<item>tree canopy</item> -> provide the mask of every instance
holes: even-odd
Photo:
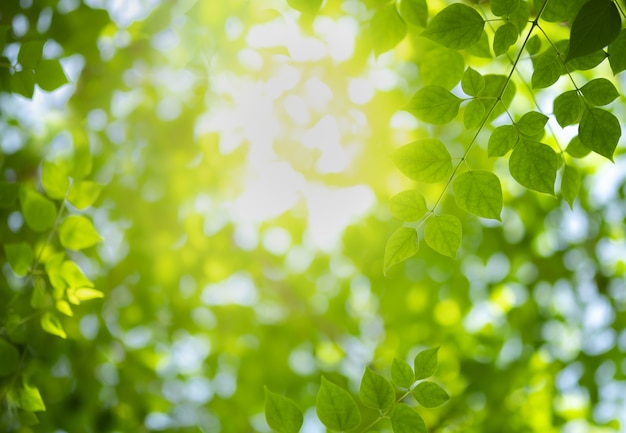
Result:
[[[251,0],[204,1],[10,0],[0,4],[0,235],[3,278],[0,284],[0,430],[10,432],[412,432],[620,432],[626,424],[626,247],[626,174],[622,135],[626,57],[625,4],[618,0]]]

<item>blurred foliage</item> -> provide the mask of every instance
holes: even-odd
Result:
[[[383,272],[385,244],[398,224],[389,210],[389,198],[415,184],[393,167],[392,151],[412,141],[434,136],[461,155],[473,135],[460,120],[444,126],[427,125],[400,111],[420,87],[433,84],[455,91],[469,63],[484,73],[505,74],[511,69],[506,56],[493,59],[490,46],[495,30],[488,26],[475,47],[456,51],[419,36],[424,24],[448,3],[401,0],[397,5],[379,0],[313,1],[200,1],[12,0],[0,4],[0,125],[2,280],[0,284],[0,430],[10,432],[267,432],[264,387],[295,402],[304,412],[303,432],[325,431],[316,416],[315,399],[323,379],[359,395],[358,384],[366,366],[389,377],[393,359],[410,361],[426,347],[440,347],[436,379],[452,399],[438,408],[418,411],[431,432],[608,432],[624,430],[626,383],[626,301],[624,231],[626,213],[625,162],[619,147],[613,165],[594,155],[575,163],[585,179],[572,209],[560,199],[526,190],[511,179],[503,162],[487,156],[488,134],[479,135],[468,163],[501,177],[503,197],[502,222],[480,219],[458,209],[451,195],[443,196],[438,209],[461,220],[464,233],[456,261],[421,245],[415,257]],[[520,57],[520,84],[509,108],[516,116],[535,108],[527,57]],[[549,34],[566,39],[572,13],[566,2],[553,1],[545,11]],[[606,63],[575,73],[586,79],[612,75]],[[419,186],[429,204],[440,198],[440,184]],[[618,118],[624,118],[622,95],[611,107]],[[391,432],[391,422],[383,421],[368,431]],[[374,420],[363,410],[360,431]],[[489,2],[470,2],[483,15]],[[394,32],[381,32],[378,27],[392,20]],[[541,8],[537,1],[525,5],[533,14]],[[550,107],[556,93],[537,102]],[[554,135],[569,143],[568,129]],[[567,153],[586,152],[574,143]],[[547,41],[533,40],[531,49]]]

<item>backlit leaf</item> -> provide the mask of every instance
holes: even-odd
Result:
[[[503,156],[515,146],[519,139],[519,133],[517,129],[514,125],[503,125],[494,129],[488,141],[488,157],[496,157]]]
[[[594,0],[586,3],[579,10],[571,26],[570,41],[570,48],[566,58],[566,61],[592,53],[606,46],[616,39],[620,32],[621,26],[621,20],[618,9],[612,0]]]
[[[16,347],[4,339],[5,338],[0,337],[0,360],[2,360],[0,363],[0,377],[5,377],[10,375],[15,372],[18,368],[20,360],[20,356],[18,351]]]
[[[482,92],[485,87],[485,80],[483,76],[478,72],[469,66],[465,71],[463,75],[461,83],[463,91],[468,95],[473,96],[478,96]]]
[[[450,398],[447,392],[436,383],[429,381],[425,381],[418,384],[412,391],[413,396],[415,397],[419,404],[427,408],[432,408],[440,406],[448,401]]]
[[[84,301],[102,298],[105,296],[101,291],[88,287],[77,287],[79,288],[72,287],[68,287],[67,292],[67,296],[69,301],[76,305],[77,305]]]
[[[384,268],[385,274],[390,267],[407,259],[414,255],[418,251],[417,234],[416,229],[405,227],[400,227],[393,233],[387,242],[385,249],[384,260]]]
[[[31,295],[30,304],[34,309],[42,309],[47,307],[48,305],[47,297],[43,280],[37,277],[33,285],[33,291]]]
[[[314,14],[318,11],[322,4],[324,0],[286,0],[289,6],[303,13],[310,14]]]
[[[427,428],[424,421],[417,412],[407,404],[401,403],[394,406],[390,414],[390,418],[392,427],[394,433],[427,433]]]
[[[360,411],[351,396],[347,391],[322,377],[320,388],[317,395],[316,404],[316,412],[319,419],[327,428],[340,431],[346,431],[357,427],[361,420]]]
[[[414,115],[418,119],[431,124],[444,124],[448,123],[454,119],[458,113],[462,100],[443,87],[436,85],[428,85],[417,91],[410,101],[403,109]]]
[[[451,89],[456,86],[463,75],[464,69],[464,58],[459,52],[436,44],[432,44],[432,48],[427,49],[423,55],[418,57],[417,62],[420,72],[421,79],[424,85],[438,85],[447,89]]]
[[[425,199],[419,191],[415,190],[406,190],[394,195],[390,200],[390,210],[395,217],[403,221],[418,221],[428,210]]]
[[[375,54],[379,55],[395,47],[404,37],[406,33],[406,25],[398,13],[394,5],[388,5],[378,9],[371,20],[371,35]]]
[[[494,34],[493,48],[495,55],[498,56],[507,52],[510,46],[512,46],[517,41],[518,35],[518,30],[516,26],[510,22],[506,22],[497,29],[495,35]]]
[[[536,89],[549,87],[557,81],[561,74],[562,66],[561,62],[552,49],[549,49],[549,52],[542,54],[537,58],[531,79],[532,88]]]
[[[486,114],[484,104],[480,100],[476,99],[472,99],[465,107],[464,114],[464,125],[467,130],[470,130],[479,127],[484,119]]]
[[[65,173],[55,164],[45,160],[42,165],[42,173],[41,182],[48,196],[55,199],[60,199],[64,198],[69,187],[69,179],[66,173]]]
[[[626,29],[622,29],[616,39],[608,45],[608,57],[611,69],[614,75],[626,70]]]
[[[58,60],[43,60],[35,67],[35,81],[40,88],[45,91],[51,91],[55,90],[63,85],[68,83],[68,80],[62,67]]]
[[[454,191],[456,201],[460,208],[480,217],[500,220],[500,215],[502,208],[503,200],[502,191],[499,179],[495,174],[485,171],[469,171],[457,177],[454,182]]]
[[[25,70],[18,71],[11,76],[11,90],[15,93],[19,94],[27,98],[32,98],[34,92],[35,84],[35,78],[34,73],[30,70],[27,69]]]
[[[67,336],[58,318],[50,312],[45,312],[42,316],[40,321],[42,329],[48,333],[53,335],[58,336],[64,339],[68,337]]]
[[[543,131],[546,124],[548,120],[547,116],[541,113],[535,111],[531,111],[526,113],[517,121],[515,125],[520,133],[528,136],[532,136],[537,134]]]
[[[25,382],[24,382],[22,387],[19,391],[19,405],[21,409],[32,412],[37,411],[45,411],[46,408],[39,391],[37,387],[31,386]]]
[[[504,16],[509,15],[514,12],[519,8],[520,4],[520,0],[491,0],[490,5],[492,13],[497,16]]]
[[[621,134],[621,128],[618,119],[611,113],[603,109],[591,107],[584,110],[582,118],[579,125],[578,135],[582,143],[593,151],[613,161],[613,155]]]
[[[38,40],[33,41],[25,42],[20,45],[20,49],[18,55],[18,62],[22,65],[23,69],[33,69],[41,60],[43,52],[44,42],[46,41]]]
[[[59,238],[62,245],[66,248],[73,250],[79,250],[91,247],[101,241],[101,238],[91,221],[86,217],[79,215],[71,215],[64,219],[59,228]]]
[[[553,104],[553,113],[558,123],[563,127],[575,124],[579,122],[583,111],[583,101],[576,90],[567,91],[556,97]]]
[[[5,244],[4,247],[5,254],[10,265],[16,275],[20,276],[24,276],[28,274],[28,271],[34,259],[34,253],[32,248],[27,242],[21,242],[19,243],[15,243]]]
[[[522,185],[529,189],[550,194],[554,194],[554,185],[558,163],[558,157],[552,148],[542,143],[528,140],[520,140],[510,156],[509,165],[510,172],[513,178]]]
[[[386,378],[370,369],[369,367],[366,367],[361,382],[359,394],[360,398],[364,405],[375,409],[384,410],[388,409],[395,403],[395,392],[392,386]]]
[[[431,21],[423,33],[421,35],[449,48],[456,49],[461,49],[468,48],[475,44],[480,40],[484,25],[484,21],[480,14],[472,8],[461,3],[455,3],[450,5],[437,14]]]
[[[427,378],[433,375],[437,369],[438,359],[438,354],[439,346],[434,348],[426,349],[417,354],[414,361],[415,380],[419,380]]]
[[[68,195],[67,200],[75,207],[82,210],[92,205],[98,198],[104,186],[91,181],[74,181]]]
[[[575,158],[582,158],[588,155],[592,151],[588,147],[583,144],[578,136],[575,136],[569,143],[565,151],[570,155]]]
[[[424,229],[424,234],[427,245],[437,252],[448,257],[455,258],[461,243],[462,237],[462,225],[458,218],[452,215],[433,215],[427,222]]]
[[[577,169],[569,165],[565,165],[561,181],[561,193],[563,197],[567,202],[570,206],[570,208],[573,208],[573,204],[580,190],[581,186],[581,178],[580,174]]]
[[[452,168],[451,157],[445,145],[438,139],[431,138],[416,141],[403,146],[399,148],[392,154],[392,158],[397,167],[408,177],[419,182],[432,183],[438,182],[447,178],[452,174]]]
[[[414,377],[414,373],[411,367],[408,363],[403,360],[398,359],[394,358],[392,362],[391,369],[391,378],[394,384],[400,387],[408,389],[413,383],[415,381]]]
[[[613,83],[604,78],[598,78],[590,81],[583,86],[580,89],[588,103],[595,106],[601,106],[609,104],[617,98],[619,94]]]
[[[426,27],[428,16],[428,8],[426,0],[400,0],[399,5],[399,12],[402,18],[408,23],[415,26]]]
[[[26,222],[29,227],[38,232],[50,229],[53,225],[56,218],[57,209],[55,205],[52,201],[31,189],[23,189],[20,197],[22,213]]]
[[[298,433],[303,423],[303,415],[299,408],[289,399],[278,394],[271,392],[266,386],[265,391],[265,416],[268,424],[272,429],[278,433]]]
[[[540,51],[541,47],[541,40],[538,35],[533,35],[528,41],[525,46],[526,51],[530,54],[532,55],[536,54]]]
[[[516,26],[517,30],[521,33],[529,23],[530,19],[530,6],[528,2],[524,0],[519,1],[519,6],[516,10],[509,14],[509,21]]]

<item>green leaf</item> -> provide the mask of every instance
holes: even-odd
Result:
[[[486,113],[484,104],[480,100],[476,99],[472,99],[465,107],[464,114],[464,125],[467,130],[470,130],[479,127],[482,122],[485,118]]]
[[[483,31],[479,40],[476,44],[471,46],[467,51],[473,56],[480,57],[488,59],[492,59],[492,54],[489,39],[485,31]]]
[[[11,267],[16,275],[21,276],[27,275],[30,267],[34,259],[34,253],[32,247],[26,242],[6,244],[4,246],[5,254]]]
[[[395,406],[392,410],[390,416],[392,427],[394,433],[427,433],[427,428],[423,420],[417,412],[407,404],[401,403]]]
[[[573,210],[573,204],[580,190],[581,186],[581,176],[577,169],[569,165],[565,165],[561,181],[561,194]]]
[[[519,8],[520,4],[520,0],[491,0],[490,6],[492,13],[496,16],[506,16],[511,14]]]
[[[265,386],[265,415],[268,425],[275,431],[279,433],[297,433],[300,429],[303,423],[303,415],[299,408],[289,399],[278,394],[272,392]]]
[[[447,178],[452,174],[452,170],[451,156],[443,143],[439,139],[430,138],[416,141],[403,146],[397,149],[392,155],[392,159],[398,168],[408,177],[418,182],[435,183]]]
[[[522,185],[529,189],[550,194],[554,194],[554,185],[558,163],[558,157],[552,148],[542,143],[528,140],[521,140],[514,149],[510,157],[509,163],[509,167],[512,177]]]
[[[35,309],[42,309],[47,307],[48,305],[46,293],[43,281],[38,277],[33,284],[33,290],[30,301],[31,306]]]
[[[462,78],[461,85],[464,92],[468,95],[473,96],[477,96],[484,90],[485,86],[485,80],[483,76],[471,67],[468,67],[465,71]]]
[[[0,363],[0,377],[5,377],[10,375],[18,369],[20,361],[20,356],[18,351],[15,346],[14,346],[3,338],[0,337],[0,360],[3,360]]]
[[[599,78],[591,80],[580,89],[586,100],[590,104],[596,106],[601,106],[609,104],[617,98],[619,94],[613,83],[604,78]]]
[[[550,22],[555,22],[572,21],[580,8],[587,0],[550,0],[547,5],[541,17],[544,20]],[[538,10],[543,4],[545,0],[535,0],[535,9]]]
[[[387,410],[395,403],[395,392],[391,384],[386,378],[371,369],[367,366],[361,381],[359,396],[364,405],[371,408],[382,410]]]
[[[72,205],[78,209],[85,209],[92,205],[98,198],[104,186],[91,181],[74,181],[68,195],[67,199]]]
[[[0,182],[0,208],[13,208],[16,201],[19,195],[19,183]]]
[[[583,111],[583,101],[576,90],[567,91],[556,97],[553,104],[553,112],[557,121],[561,127],[575,124],[579,122]]]
[[[566,58],[566,61],[592,53],[606,46],[616,39],[620,32],[621,26],[621,20],[618,9],[612,0],[594,0],[586,3],[581,7],[572,24],[570,36],[570,48]]]
[[[618,119],[611,113],[602,109],[592,107],[584,110],[582,118],[579,125],[579,137],[582,143],[593,151],[613,161],[613,155],[621,134],[621,128]]]
[[[537,54],[540,51],[541,47],[541,40],[538,35],[533,35],[528,41],[525,46],[526,51],[531,55]]]
[[[531,84],[533,89],[546,88],[557,82],[561,74],[562,65],[554,50],[550,49],[548,50],[552,52],[542,54],[537,58],[531,79]]]
[[[415,380],[419,380],[427,378],[433,375],[437,369],[438,359],[438,353],[439,347],[423,350],[415,356],[414,362]]]
[[[575,158],[582,158],[588,155],[592,151],[588,147],[583,144],[578,136],[575,136],[569,143],[565,151],[570,155]]]
[[[36,41],[32,41],[26,42],[21,44],[20,49],[18,55],[18,61],[22,66],[24,70],[32,69],[40,62],[43,53],[44,41],[38,40]]]
[[[515,125],[520,133],[524,135],[531,136],[541,133],[543,131],[548,120],[547,116],[541,113],[534,111],[526,113],[517,121]]]
[[[518,35],[518,30],[516,26],[510,22],[506,22],[497,29],[494,36],[493,47],[494,52],[496,56],[502,55],[508,51],[509,47],[513,45],[517,41]]]
[[[428,16],[428,8],[426,0],[400,0],[399,5],[399,12],[402,18],[408,23],[415,26],[426,27]]]
[[[63,199],[65,196],[69,187],[69,179],[66,173],[65,173],[55,164],[48,161],[43,161],[41,182],[48,196],[55,199]]]
[[[462,100],[443,87],[436,85],[428,85],[416,92],[404,109],[422,121],[433,124],[444,124],[448,123],[454,119],[458,113]]]
[[[499,179],[495,174],[485,171],[469,171],[459,176],[455,179],[454,186],[455,199],[459,207],[472,214],[485,218],[500,220],[500,214],[502,209],[503,201],[502,191]]]
[[[412,393],[418,402],[423,406],[427,408],[432,408],[440,406],[447,402],[450,398],[447,392],[436,383],[428,381],[425,381],[418,384],[412,391]]]
[[[388,5],[378,9],[371,20],[371,34],[374,51],[377,56],[395,47],[404,37],[406,33],[406,25],[403,20],[399,15],[394,5]]]
[[[41,318],[41,325],[42,329],[48,333],[59,337],[64,339],[68,338],[59,320],[56,316],[49,312],[45,312]]]
[[[452,215],[435,215],[428,220],[425,226],[424,232],[426,244],[437,252],[443,255],[455,258],[462,239],[462,225],[458,218]]]
[[[77,287],[79,288],[72,287],[68,287],[67,292],[67,296],[69,301],[74,304],[77,305],[84,301],[102,298],[105,296],[101,291],[88,287]]]
[[[503,125],[494,129],[488,141],[488,157],[496,157],[503,156],[515,146],[519,139],[519,133],[517,129],[514,125]]]
[[[461,3],[454,3],[444,9],[435,16],[422,34],[423,36],[449,48],[456,49],[461,49],[468,48],[476,44],[480,40],[484,27],[484,21],[480,14],[472,8]]]
[[[19,405],[22,410],[34,412],[37,411],[45,411],[46,409],[45,405],[42,399],[38,388],[31,386],[25,382],[24,382],[22,387],[19,391]]]
[[[406,227],[400,227],[393,233],[387,242],[385,249],[384,260],[384,272],[385,272],[394,265],[407,259],[416,254],[418,250],[417,233],[415,229]]]
[[[490,74],[484,75],[485,83],[485,88],[481,94],[481,100],[485,105],[486,112],[492,111],[490,118],[494,119],[504,113],[505,109],[509,107],[516,93],[516,88],[514,82],[507,80],[507,77],[503,75]],[[501,91],[506,84],[504,92]]]
[[[438,85],[447,89],[451,89],[457,85],[463,74],[465,65],[463,56],[457,51],[431,43],[432,47],[425,51],[423,55],[419,56],[416,60],[419,68],[421,80],[424,85]]]
[[[11,76],[11,90],[15,93],[19,94],[29,99],[33,96],[35,84],[35,78],[33,72],[30,70],[22,70],[15,73]]]
[[[86,217],[79,215],[70,215],[61,224],[59,228],[59,238],[62,245],[66,248],[73,250],[79,250],[91,247],[101,241],[101,238],[91,221]]]
[[[302,13],[307,14],[315,14],[320,8],[324,0],[286,0],[290,7]]]
[[[361,418],[359,410],[357,405],[347,391],[322,377],[320,389],[317,395],[316,406],[316,412],[319,419],[327,428],[340,431],[345,431],[353,429],[359,425]]]
[[[394,195],[390,200],[390,210],[395,217],[403,221],[418,221],[428,210],[425,199],[421,193],[416,190],[406,190]]]
[[[51,91],[55,90],[63,85],[68,83],[68,80],[58,60],[43,60],[35,67],[35,81],[40,88],[45,91]]]
[[[520,33],[523,31],[528,24],[530,20],[530,4],[526,1],[523,0],[519,2],[519,7],[513,12],[509,16],[509,21],[514,24]]]
[[[406,361],[394,358],[392,362],[391,369],[391,378],[394,384],[400,387],[408,389],[413,383],[415,381],[414,377],[414,373],[410,365]]]
[[[41,232],[51,228],[53,226],[56,216],[57,210],[55,205],[51,200],[32,190],[28,189],[23,189],[20,197],[22,213],[28,226],[35,231]]]
[[[626,29],[622,29],[616,39],[608,45],[608,57],[611,69],[614,75],[626,70]]]
[[[590,54],[570,60],[567,65],[568,69],[573,70],[590,70],[594,68],[604,61],[608,57],[607,53],[603,50],[597,50]]]

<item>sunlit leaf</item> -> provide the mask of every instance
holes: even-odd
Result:
[[[422,35],[440,44],[453,49],[459,49],[468,48],[475,44],[480,40],[484,25],[484,21],[480,14],[472,8],[461,3],[455,3],[450,5],[437,14],[431,21],[425,30]]]
[[[617,74],[625,70],[626,70],[626,29],[622,29],[616,39],[608,45],[608,57],[609,61],[613,74]]]
[[[403,109],[414,115],[418,119],[431,124],[445,124],[450,122],[455,118],[458,113],[462,100],[443,87],[436,85],[429,85],[418,90],[409,102]]]
[[[491,10],[494,15],[499,16],[503,16],[510,15],[518,9],[520,5],[520,0],[491,0],[490,5]]]
[[[394,358],[392,362],[391,369],[391,379],[395,385],[404,388],[408,388],[412,385],[415,380],[413,371],[411,367],[408,363],[403,360],[398,359]]]
[[[579,126],[579,137],[581,142],[588,148],[612,161],[614,152],[621,135],[621,128],[618,119],[611,113],[605,110],[591,107],[584,110]]]
[[[549,52],[542,54],[537,58],[531,79],[532,88],[536,89],[549,87],[553,84],[560,78],[562,67],[561,62],[552,49],[549,49]]]
[[[427,433],[427,428],[423,420],[415,410],[406,404],[401,403],[395,406],[392,410],[390,416],[392,427],[394,433]]]
[[[602,106],[610,103],[620,96],[613,83],[604,78],[598,78],[590,81],[583,86],[580,89],[586,100],[590,104],[596,106]]]
[[[55,307],[57,311],[69,317],[73,317],[73,312],[70,305],[67,301],[63,300],[57,300],[55,303]]]
[[[265,415],[268,425],[275,431],[279,433],[298,433],[303,423],[303,415],[299,408],[289,399],[278,394],[271,392],[265,386]]]
[[[447,392],[436,383],[429,381],[425,381],[418,384],[412,391],[413,396],[415,397],[419,404],[427,408],[432,408],[440,406],[447,402],[450,398]]]
[[[57,210],[55,205],[51,200],[32,190],[28,189],[23,189],[20,197],[22,212],[27,225],[32,229],[39,232],[50,229],[53,225],[56,218]]]
[[[565,165],[561,181],[561,193],[571,208],[573,208],[573,204],[580,190],[581,186],[581,178],[580,174],[577,169],[569,165]]]
[[[386,378],[370,369],[369,367],[366,367],[361,382],[359,394],[360,398],[364,405],[375,409],[384,410],[388,409],[395,403],[395,393],[393,387]]]
[[[511,150],[517,143],[519,139],[519,134],[517,128],[512,125],[503,125],[494,129],[488,141],[488,157],[496,157],[503,156]]]
[[[528,136],[532,136],[537,134],[544,130],[544,128],[548,120],[547,116],[541,113],[535,111],[531,111],[526,113],[517,121],[515,125],[520,133]]]
[[[0,337],[0,360],[3,360],[0,363],[0,377],[5,377],[10,375],[15,372],[18,368],[20,361],[20,356],[18,351],[16,347],[4,339],[5,338]]]
[[[575,136],[569,143],[565,151],[573,157],[578,158],[582,158],[588,155],[592,151],[588,147],[583,144],[578,136]]]
[[[21,409],[28,411],[45,411],[46,408],[38,388],[30,385],[28,383],[24,382],[22,387],[19,391],[19,404]]]
[[[60,199],[64,198],[69,187],[69,179],[66,173],[65,173],[55,164],[45,160],[42,165],[42,173],[41,182],[48,196],[55,199]]]
[[[520,140],[510,156],[509,165],[510,172],[513,178],[522,185],[529,189],[550,194],[554,194],[554,184],[556,177],[556,173],[558,166],[558,157],[552,148],[542,143],[526,140]]]
[[[421,79],[424,85],[438,85],[446,89],[451,89],[456,86],[463,75],[465,65],[463,56],[457,51],[433,43],[433,47],[428,49],[423,56],[419,56],[416,61],[419,67]]]
[[[528,2],[524,0],[520,0],[519,7],[509,14],[509,21],[514,24],[520,33],[524,31],[530,20],[530,6]]]
[[[34,309],[42,309],[47,307],[48,305],[47,297],[44,285],[44,283],[41,279],[37,278],[33,285],[33,290],[31,295],[30,304]]]
[[[538,53],[541,49],[541,40],[538,35],[535,35],[530,38],[529,39],[525,46],[526,51],[530,54],[533,55]]]
[[[481,217],[499,220],[503,203],[502,189],[498,178],[495,174],[485,171],[469,171],[457,177],[454,182],[454,190],[456,202],[460,207],[468,212]]]
[[[438,360],[438,356],[439,346],[434,348],[426,349],[417,354],[414,360],[414,364],[415,380],[419,380],[427,378],[432,376],[435,372],[437,368]]]
[[[415,190],[406,190],[394,195],[390,200],[390,210],[395,217],[403,221],[418,221],[428,210],[425,199],[419,191]]]
[[[319,419],[327,428],[340,431],[346,431],[357,427],[361,420],[360,412],[356,404],[349,393],[342,388],[322,377],[321,381],[321,385],[317,395],[316,406],[316,412]]]
[[[51,91],[55,90],[63,85],[68,83],[68,80],[58,60],[43,60],[35,67],[35,81],[40,88],[45,91]]]
[[[428,16],[428,8],[426,0],[399,0],[399,12],[402,18],[408,23],[415,26],[426,27]]]
[[[90,181],[74,181],[69,193],[67,199],[72,205],[78,209],[84,209],[94,204],[103,189],[103,185]]]
[[[34,259],[34,253],[32,248],[27,242],[21,242],[17,243],[4,244],[4,248],[5,254],[10,265],[16,275],[21,276],[27,275],[30,267]]]
[[[583,102],[577,91],[573,90],[571,91],[567,91],[556,97],[553,106],[553,113],[558,123],[563,127],[575,124],[579,122],[583,112]]]
[[[463,75],[461,83],[463,91],[467,94],[471,96],[477,96],[484,90],[485,86],[485,80],[483,76],[478,72],[469,66],[465,71]]]
[[[621,26],[621,20],[619,12],[615,4],[612,0],[594,0],[586,3],[581,7],[572,24],[570,38],[570,48],[566,58],[566,61],[589,54],[606,46],[616,39],[620,32]]]
[[[40,321],[42,329],[48,333],[65,339],[67,336],[59,320],[56,316],[49,312],[45,312],[42,316]]]
[[[397,167],[408,177],[419,182],[432,183],[438,182],[447,178],[452,174],[452,168],[451,157],[445,145],[439,139],[425,139],[410,143],[399,148],[393,153],[392,158]]]
[[[11,90],[15,93],[19,94],[27,98],[32,98],[34,92],[35,84],[35,77],[33,71],[27,69],[25,70],[18,71],[11,76]]]
[[[91,247],[101,241],[102,239],[90,220],[84,216],[78,215],[71,215],[64,219],[59,228],[59,238],[62,245],[66,248],[73,250],[79,250]]]
[[[473,99],[465,106],[464,117],[464,125],[466,129],[470,130],[479,127],[485,118],[486,112],[484,105],[481,101],[477,99]]]
[[[415,229],[406,227],[400,227],[393,233],[387,242],[385,249],[384,260],[384,270],[385,272],[394,265],[407,259],[416,254],[418,250],[417,233]]]
[[[455,258],[461,243],[462,237],[462,225],[458,218],[452,215],[433,215],[427,222],[425,226],[424,233],[426,244],[435,251],[443,255]]]
[[[322,4],[324,0],[286,0],[289,6],[303,13],[310,14],[314,14],[318,11]]]
[[[509,47],[513,45],[517,41],[518,35],[518,30],[516,26],[510,22],[507,22],[499,27],[498,28],[494,36],[493,47],[494,52],[496,56],[502,55],[508,51]]]
[[[406,25],[398,13],[394,5],[388,5],[378,9],[374,15],[371,22],[371,35],[375,54],[379,55],[395,47],[404,37],[406,33]]]

